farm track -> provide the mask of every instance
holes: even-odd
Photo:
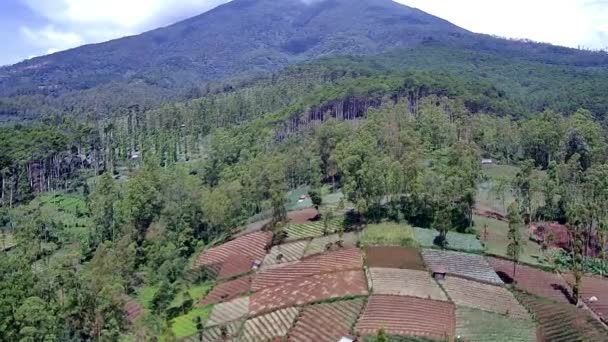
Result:
[[[374,294],[387,295],[413,296],[425,299],[430,299],[448,301],[447,297],[443,291],[427,271],[399,269],[385,268],[370,268],[369,273],[372,279],[372,291]]]
[[[311,241],[306,250],[303,257],[308,257],[313,255],[322,253],[327,252],[326,248],[329,243],[333,244],[340,239],[337,233],[331,235],[315,238]],[[348,233],[344,233],[342,239],[343,243],[343,247],[348,248],[355,247],[359,238],[358,233],[354,232],[350,232]],[[333,248],[336,248],[335,244]]]
[[[209,327],[217,325],[222,325],[242,318],[248,315],[249,309],[250,297],[242,297],[240,298],[234,299],[228,302],[220,303],[214,306],[211,312],[207,325]]]
[[[523,265],[518,265],[515,278],[516,282],[515,287],[528,293],[547,298],[564,303],[570,303],[571,290],[568,285],[559,275]],[[489,262],[500,276],[508,283],[512,283],[513,262],[496,258],[489,258]]]
[[[303,256],[305,250],[309,244],[309,241],[305,240],[293,242],[275,246],[269,252],[264,259],[262,266],[262,269],[269,267],[300,260]],[[279,261],[279,254],[281,257]]]
[[[536,327],[534,322],[530,319],[526,320],[514,319],[498,314],[470,308],[462,307],[456,307],[456,335],[462,337],[465,341],[476,342],[536,342]]]
[[[482,282],[499,285],[503,285],[503,281],[498,276],[492,267],[484,257],[480,255],[470,254],[458,252],[424,249],[422,253],[423,258],[427,266],[432,269],[441,266],[445,267],[448,274]]]
[[[529,313],[506,288],[493,285],[484,284],[456,277],[448,276],[441,284],[455,304],[459,306],[463,306],[492,312],[503,315],[507,315],[513,319],[517,319],[530,320]]]
[[[356,271],[346,271],[313,275],[305,278],[300,278],[274,287],[266,288],[252,294],[249,309],[252,316],[291,306],[302,305],[329,299],[339,298],[351,296],[359,296],[368,294],[367,284],[363,271],[358,270]]]
[[[608,342],[608,331],[593,317],[587,311],[568,304],[556,302],[543,298],[517,291],[516,295],[522,304],[526,306],[535,316],[539,323],[539,341],[556,342]]]
[[[353,248],[348,248],[332,252],[330,252],[316,256],[310,257],[294,263],[259,271],[254,277],[252,285],[252,291],[258,291],[262,289],[279,285],[299,279],[309,277],[316,274],[346,270],[361,269],[363,266],[363,256],[360,250]]]
[[[602,278],[594,276],[584,276],[581,281],[581,292],[580,290],[581,297],[586,305],[606,324],[608,324],[608,278]],[[565,273],[564,278],[570,285],[574,285],[575,281],[573,275]],[[596,297],[597,301],[590,301],[591,297]]]
[[[245,322],[241,336],[238,340],[245,342],[260,342],[269,341],[286,336],[297,317],[299,313],[299,308],[294,307],[290,307],[250,319]]]
[[[205,305],[214,304],[222,302],[231,300],[238,297],[245,295],[250,291],[251,286],[252,276],[245,276],[237,279],[222,283],[217,285],[200,301],[200,305]]]
[[[341,337],[349,335],[361,312],[365,303],[365,299],[359,297],[358,299],[312,305],[304,309],[296,324],[290,332],[288,341],[293,342],[303,342],[316,341],[320,342],[331,341],[338,341]]]
[[[379,295],[372,295],[369,299],[366,307],[356,326],[356,332],[362,335],[375,335],[380,329],[384,329],[389,335],[427,337],[442,340],[455,336],[455,307],[451,302],[437,301],[410,297]]]
[[[368,247],[365,249],[366,255],[366,262],[369,267],[390,268],[410,269],[417,270],[426,270],[424,262],[418,250],[414,248],[390,247]]]

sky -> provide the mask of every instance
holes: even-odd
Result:
[[[12,64],[25,59],[55,52],[90,43],[95,43],[138,33],[166,25],[201,13],[230,0],[0,0],[0,65]],[[525,38],[564,46],[600,49],[608,48],[608,0],[395,0],[401,3],[414,7],[443,18],[471,31],[511,38]]]

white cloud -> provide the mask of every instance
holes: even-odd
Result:
[[[46,53],[48,54],[80,45],[84,44],[85,42],[84,38],[77,34],[78,33],[61,31],[56,28],[52,25],[48,25],[38,30],[33,30],[28,27],[24,26],[20,29],[21,33],[31,44],[44,49],[47,49]]]

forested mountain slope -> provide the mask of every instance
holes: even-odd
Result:
[[[125,113],[128,106],[152,107],[161,102],[200,96],[205,82],[278,69],[290,64],[332,55],[356,55],[375,54],[396,48],[408,48],[415,53],[417,48],[424,46],[442,47],[457,53],[482,53],[512,59],[558,65],[570,68],[600,68],[608,66],[608,55],[527,42],[510,41],[469,32],[441,19],[388,0],[325,0],[307,4],[300,0],[235,0],[211,11],[176,24],[139,35],[75,49],[29,60],[0,70],[0,120],[34,118],[49,114]],[[457,58],[448,66],[445,61],[431,58],[427,66],[446,67],[459,66],[463,61]],[[485,66],[484,57],[477,62]]]

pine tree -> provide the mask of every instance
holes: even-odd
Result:
[[[516,276],[516,268],[523,248],[523,244],[521,230],[523,229],[524,225],[519,204],[520,203],[516,201],[509,206],[508,210],[508,214],[509,226],[508,235],[509,243],[507,247],[507,255],[511,257],[513,261],[513,275],[512,277],[515,282]]]

